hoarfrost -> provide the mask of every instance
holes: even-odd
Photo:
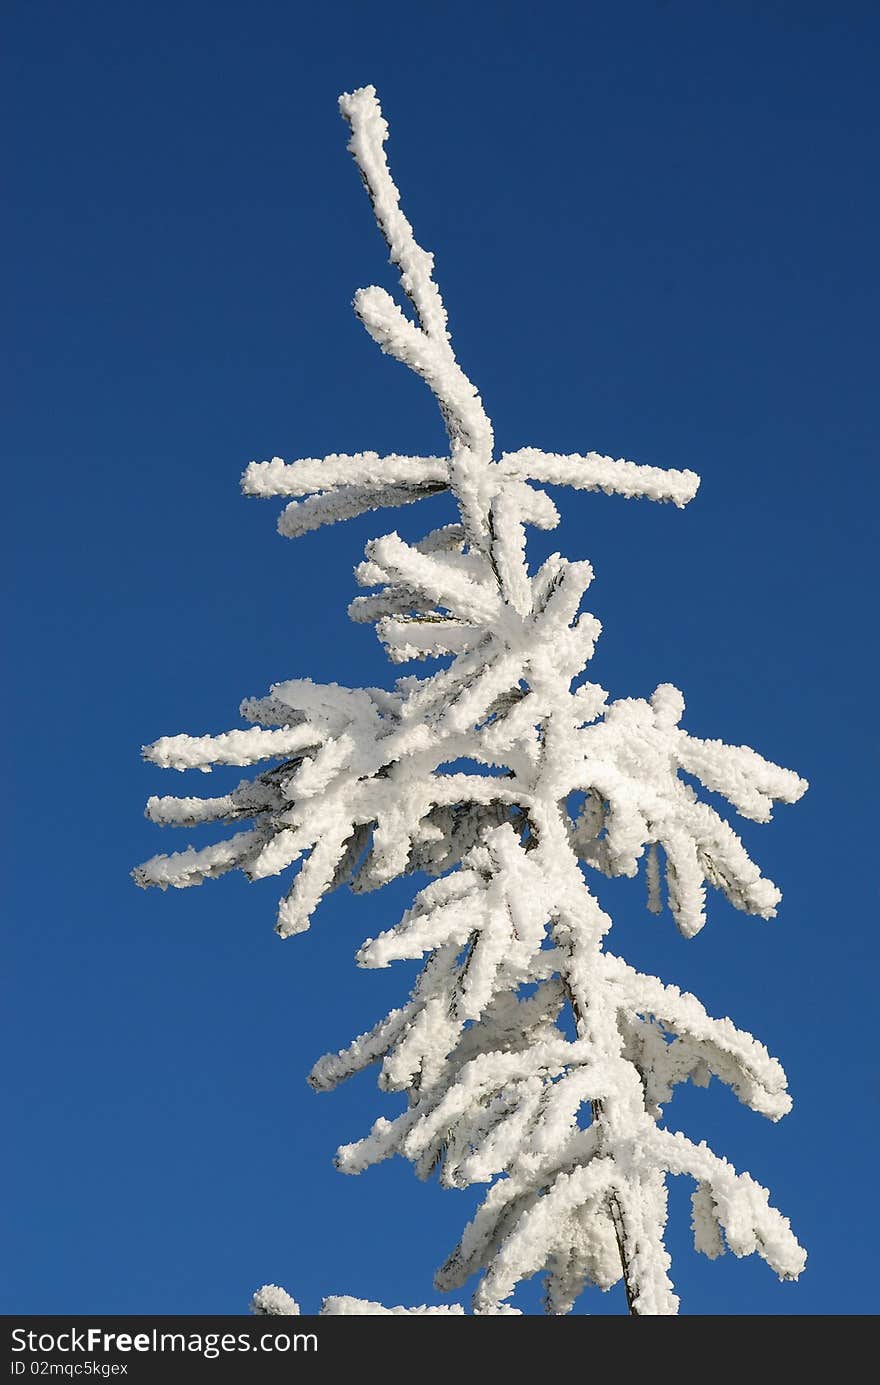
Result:
[[[709,886],[745,913],[771,918],[781,895],[750,857],[731,824],[694,788],[694,781],[752,821],[767,822],[774,803],[798,800],[806,782],[746,747],[696,737],[683,728],[681,691],[663,683],[647,698],[613,698],[583,676],[602,626],[581,605],[592,578],[591,564],[552,555],[536,573],[527,566],[527,528],[554,528],[560,516],[543,485],[686,505],[697,492],[698,476],[596,455],[560,455],[529,447],[495,458],[492,427],[477,391],[455,358],[431,255],[417,244],[384,158],[387,128],[372,87],[341,97],[356,160],[413,315],[376,286],[357,293],[354,310],[378,346],[424,379],[436,398],[450,439],[448,457],[357,454],[251,463],[242,480],[247,495],[288,500],[278,527],[288,537],[374,509],[401,506],[448,489],[460,519],[412,545],[393,531],[371,541],[355,576],[370,592],[351,603],[351,618],[374,624],[392,662],[440,661],[434,671],[400,678],[392,689],[350,689],[292,679],[241,705],[253,727],[216,736],[167,736],[144,750],[150,762],[178,770],[271,764],[221,798],[150,798],[147,813],[160,826],[245,821],[252,825],[213,845],[155,857],[134,872],[139,884],[185,888],[237,868],[253,879],[294,871],[279,904],[277,931],[284,937],[304,930],[324,895],[344,885],[365,891],[410,874],[430,877],[400,921],[360,947],[358,965],[384,968],[399,959],[425,959],[408,1001],[341,1050],[316,1062],[309,1081],[322,1091],[373,1065],[383,1090],[407,1092],[407,1110],[338,1150],[337,1165],[350,1174],[397,1154],[449,1187],[487,1185],[485,1197],[435,1281],[445,1291],[478,1276],[472,1311],[502,1314],[521,1280],[543,1273],[548,1313],[567,1313],[587,1284],[605,1290],[622,1278],[633,1314],[676,1313],[665,1242],[667,1175],[692,1178],[694,1244],[706,1255],[759,1253],[784,1280],[798,1276],[806,1259],[787,1222],[753,1178],[664,1124],[664,1108],[679,1083],[721,1080],[746,1106],[775,1121],[791,1107],[783,1069],[759,1042],[724,1018],[712,1018],[695,997],[636,971],[602,947],[611,922],[590,882],[597,876],[635,876],[644,865],[649,910],[667,909],[686,938],[704,927]],[[385,1308],[368,1300],[325,1299],[323,1314],[461,1314],[462,1307]],[[295,1315],[299,1307],[271,1284],[254,1295],[254,1312]]]

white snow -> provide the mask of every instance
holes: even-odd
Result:
[[[231,793],[212,799],[151,797],[147,814],[160,826],[246,820],[253,826],[213,845],[155,857],[135,872],[139,884],[184,887],[239,867],[251,880],[296,869],[279,905],[277,929],[283,937],[304,930],[324,895],[344,884],[363,891],[410,874],[420,876],[418,893],[401,920],[359,948],[358,965],[383,968],[400,959],[426,959],[408,1001],[342,1050],[318,1060],[309,1079],[321,1091],[374,1064],[381,1089],[408,1093],[407,1110],[338,1150],[338,1167],[352,1174],[395,1154],[449,1186],[488,1185],[484,1200],[436,1280],[446,1290],[479,1273],[473,1311],[498,1314],[523,1278],[545,1274],[548,1312],[567,1313],[586,1284],[605,1289],[624,1276],[635,1313],[677,1312],[664,1239],[667,1175],[693,1178],[694,1244],[706,1255],[760,1253],[783,1279],[797,1277],[805,1258],[787,1222],[752,1178],[662,1123],[677,1084],[721,1080],[750,1108],[776,1121],[791,1107],[783,1069],[761,1044],[726,1018],[712,1018],[695,997],[638,972],[602,948],[612,921],[600,906],[601,876],[635,876],[644,862],[650,912],[668,910],[686,938],[705,926],[707,886],[747,913],[772,918],[781,894],[752,861],[732,827],[691,781],[724,798],[743,817],[765,823],[775,801],[795,802],[807,784],[749,748],[693,736],[681,726],[684,696],[668,683],[647,698],[613,698],[583,676],[602,626],[581,604],[594,574],[589,563],[553,555],[534,573],[527,560],[527,525],[553,529],[560,517],[543,484],[686,505],[697,491],[697,475],[588,454],[564,455],[526,448],[494,458],[492,428],[478,393],[455,359],[431,255],[417,244],[384,158],[387,128],[371,86],[341,97],[355,156],[415,320],[376,286],[358,292],[354,308],[376,343],[430,385],[447,426],[448,457],[348,454],[250,464],[242,482],[247,495],[291,499],[279,527],[290,536],[376,508],[400,506],[448,488],[461,520],[409,544],[393,531],[371,541],[355,576],[371,593],[354,599],[351,618],[374,623],[392,662],[440,660],[439,668],[399,679],[392,690],[350,689],[292,679],[241,705],[252,726],[216,736],[165,736],[143,752],[157,766],[208,771],[215,765],[264,766]],[[369,1300],[325,1299],[324,1314],[461,1314],[462,1307],[385,1308]],[[255,1312],[298,1313],[285,1291],[266,1285],[254,1298]]]

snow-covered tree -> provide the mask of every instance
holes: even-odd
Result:
[[[354,310],[379,347],[422,377],[439,403],[449,440],[448,456],[344,455],[250,464],[243,477],[246,495],[288,499],[277,527],[289,537],[372,510],[405,505],[448,489],[460,519],[409,544],[394,531],[369,542],[356,579],[369,590],[348,608],[353,620],[373,623],[393,663],[436,660],[434,671],[401,677],[390,690],[288,680],[240,706],[248,727],[216,736],[165,737],[144,750],[155,766],[209,772],[214,765],[265,766],[222,797],[153,797],[146,812],[158,825],[248,824],[212,846],[154,857],[134,873],[141,885],[187,887],[238,868],[251,880],[294,871],[275,924],[282,938],[304,931],[323,896],[345,884],[358,893],[411,874],[419,888],[403,919],[360,947],[358,965],[384,968],[397,959],[425,959],[409,999],[346,1047],[317,1061],[309,1080],[321,1092],[375,1063],[382,1091],[407,1093],[407,1109],[337,1152],[338,1168],[353,1174],[398,1153],[449,1188],[486,1184],[485,1198],[435,1279],[440,1290],[455,1290],[477,1275],[473,1312],[503,1313],[520,1280],[543,1273],[548,1313],[568,1313],[584,1286],[623,1283],[632,1314],[677,1312],[664,1241],[668,1174],[692,1178],[694,1244],[706,1255],[759,1253],[783,1280],[798,1277],[806,1256],[765,1189],[706,1146],[665,1125],[664,1109],[677,1083],[720,1078],[745,1105],[775,1121],[791,1108],[784,1071],[761,1043],[726,1019],[711,1018],[697,998],[636,970],[603,947],[611,922],[589,882],[597,876],[645,876],[650,911],[668,910],[686,938],[704,927],[707,884],[749,915],[774,916],[780,891],[753,863],[732,826],[692,787],[695,780],[753,822],[769,821],[774,801],[795,802],[807,784],[748,748],[693,737],[680,725],[685,702],[677,688],[663,683],[647,698],[613,699],[583,676],[601,627],[580,605],[593,576],[589,562],[552,555],[533,572],[526,560],[526,528],[553,529],[560,517],[545,485],[686,504],[698,490],[698,476],[596,455],[559,455],[530,448],[495,456],[492,427],[476,389],[455,359],[433,264],[402,211],[383,151],[388,131],[372,86],[340,97],[355,158],[413,314],[376,286],[355,295]],[[324,1302],[328,1313],[462,1312],[461,1308],[405,1309],[338,1297]],[[254,1297],[255,1312],[297,1313],[285,1291],[268,1285]]]

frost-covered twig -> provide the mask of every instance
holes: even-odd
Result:
[[[634,876],[644,861],[649,909],[661,912],[663,873],[669,910],[685,937],[704,927],[707,884],[746,913],[771,918],[780,899],[726,819],[694,789],[693,780],[753,821],[768,821],[774,801],[795,802],[806,782],[745,747],[694,737],[681,727],[684,697],[665,683],[648,698],[616,698],[582,677],[602,627],[581,605],[592,578],[591,564],[551,555],[534,573],[527,562],[527,528],[553,529],[560,518],[544,484],[686,505],[700,484],[694,472],[526,448],[494,458],[492,428],[477,392],[455,359],[431,255],[416,242],[384,157],[387,128],[371,86],[341,97],[355,158],[416,321],[376,286],[358,292],[354,308],[376,343],[426,381],[438,401],[449,435],[449,457],[356,454],[250,464],[244,476],[246,493],[289,500],[278,527],[290,537],[370,509],[401,506],[449,488],[461,519],[410,544],[393,532],[370,542],[355,576],[370,592],[351,603],[352,619],[374,623],[392,662],[440,660],[434,672],[400,678],[391,691],[288,681],[241,705],[250,727],[215,736],[162,738],[144,751],[157,766],[209,772],[214,765],[262,765],[254,777],[218,798],[150,798],[147,813],[159,825],[252,824],[213,845],[152,858],[135,873],[140,884],[185,887],[238,867],[251,879],[296,870],[279,906],[277,928],[282,937],[304,930],[323,896],[345,884],[360,892],[410,874],[428,877],[400,922],[362,944],[358,965],[384,968],[400,958],[425,962],[408,1000],[339,1052],[318,1060],[309,1079],[320,1092],[375,1064],[381,1090],[406,1092],[407,1110],[339,1150],[338,1167],[351,1174],[398,1153],[451,1188],[487,1184],[484,1200],[436,1278],[444,1291],[478,1276],[472,1311],[504,1314],[520,1280],[543,1272],[548,1313],[568,1313],[586,1284],[606,1289],[623,1278],[631,1313],[677,1312],[664,1242],[667,1174],[692,1177],[694,1243],[706,1255],[760,1253],[782,1278],[796,1278],[806,1258],[785,1220],[755,1181],[664,1124],[664,1107],[680,1082],[720,1079],[750,1108],[776,1121],[791,1105],[782,1068],[760,1043],[725,1019],[711,1018],[696,998],[635,971],[602,947],[611,922],[588,882],[595,875]],[[385,1308],[368,1300],[331,1298],[322,1313],[461,1313],[462,1308]],[[254,1312],[298,1313],[286,1291],[266,1285],[254,1298]]]

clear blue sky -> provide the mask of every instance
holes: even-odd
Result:
[[[310,1310],[334,1291],[409,1303],[435,1299],[430,1278],[468,1218],[473,1198],[419,1183],[400,1161],[349,1180],[332,1170],[332,1152],[387,1108],[370,1075],[331,1096],[312,1095],[303,1079],[314,1058],[345,1043],[408,991],[410,971],[358,972],[353,951],[406,904],[407,888],[326,903],[308,935],[282,944],[272,931],[277,881],[248,886],[240,877],[169,895],[137,891],[127,872],[152,852],[184,845],[141,817],[149,793],[184,792],[184,780],[140,763],[139,746],[161,734],[228,730],[241,699],[289,676],[372,684],[393,678],[371,631],[346,621],[353,567],[372,533],[421,530],[446,504],[363,519],[289,543],[275,534],[276,505],[241,499],[237,478],[249,459],[366,449],[431,452],[444,444],[429,392],[370,342],[348,307],[359,285],[393,282],[335,107],[339,91],[374,82],[392,127],[391,164],[420,239],[434,252],[460,358],[481,389],[502,446],[600,452],[701,472],[704,486],[688,510],[572,494],[552,545],[595,564],[591,606],[605,626],[591,674],[617,696],[646,695],[662,680],[684,688],[692,732],[748,744],[811,780],[809,795],[766,827],[737,826],[785,897],[776,922],[751,921],[713,898],[709,926],[691,943],[645,913],[640,883],[599,886],[616,923],[611,946],[759,1036],[787,1067],[796,1109],[774,1127],[719,1088],[679,1093],[666,1115],[768,1185],[811,1254],[800,1285],[780,1285],[759,1260],[709,1262],[689,1249],[689,1189],[674,1187],[670,1231],[675,1277],[686,1313],[864,1313],[877,1310],[875,1176],[880,1085],[876,1057],[876,696],[875,563],[869,546],[877,508],[878,9],[866,0],[572,3],[327,3],[12,3],[6,9],[2,86],[6,125],[5,622],[7,1029],[5,1312],[239,1312],[261,1282],[281,1282]],[[578,1312],[622,1312],[618,1291],[583,1296]]]

